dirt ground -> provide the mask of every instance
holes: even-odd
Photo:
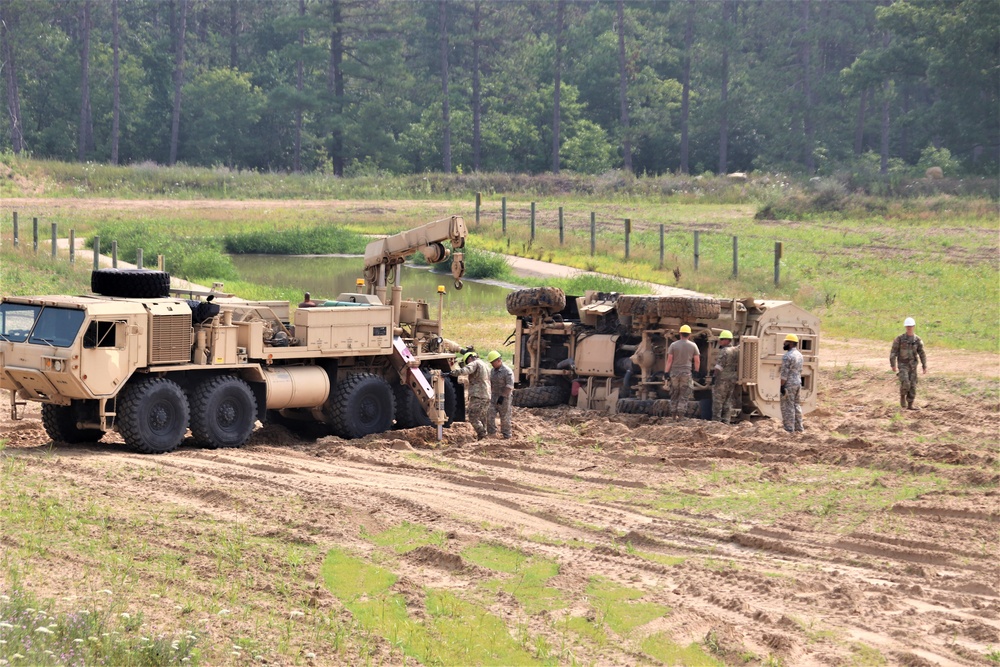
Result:
[[[821,377],[820,409],[806,417],[806,433],[792,437],[771,420],[747,421],[734,426],[626,415],[611,418],[566,407],[546,410],[515,409],[514,439],[476,441],[467,424],[456,424],[439,445],[431,428],[392,432],[356,441],[302,439],[277,426],[262,427],[243,450],[210,451],[188,446],[166,456],[143,456],[126,451],[115,433],[96,446],[52,448],[34,409],[22,421],[0,420],[0,440],[8,440],[1,457],[16,457],[55,494],[71,489],[127,514],[137,504],[172,512],[147,539],[197,562],[206,555],[192,535],[192,523],[198,516],[245,527],[249,534],[372,555],[368,534],[408,522],[447,534],[446,542],[404,555],[390,565],[410,593],[429,587],[479,592],[492,574],[463,560],[462,550],[477,543],[498,544],[558,563],[559,573],[545,585],[561,590],[568,607],[529,615],[512,594],[489,593],[489,609],[509,625],[555,641],[561,618],[588,613],[588,583],[596,576],[643,591],[643,601],[666,606],[669,612],[615,640],[599,644],[580,639],[554,658],[558,663],[631,664],[652,660],[637,649],[643,637],[665,631],[682,647],[696,641],[725,664],[842,665],[847,664],[990,665],[1000,640],[1000,602],[998,433],[997,356],[964,354],[955,359],[931,358],[932,373],[921,378],[917,412],[899,412],[893,376],[885,371],[885,351],[862,341],[831,341]],[[83,556],[54,549],[45,556],[45,576],[32,581],[41,594],[62,597],[101,587],[99,570]],[[361,661],[356,650],[312,646],[309,665]],[[385,639],[378,639],[374,662],[401,663],[404,656]],[[215,620],[204,628],[213,641],[226,642],[242,630]],[[337,599],[317,588],[309,593],[342,618],[350,616]],[[246,562],[247,577],[265,577],[273,563]],[[306,563],[307,581],[319,581],[319,562]],[[270,664],[303,662],[272,654]],[[17,546],[0,540],[0,551]]]

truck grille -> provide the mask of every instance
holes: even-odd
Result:
[[[742,336],[739,342],[740,351],[739,366],[739,383],[756,384],[758,380],[759,354],[759,338],[754,336]]]
[[[190,314],[182,315],[154,315],[150,335],[150,364],[181,363],[190,362],[192,342],[191,343],[192,322]]]

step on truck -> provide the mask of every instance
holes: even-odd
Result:
[[[43,427],[52,440],[59,443],[98,442],[108,431],[117,430],[127,445],[142,453],[165,453],[176,449],[189,433],[196,443],[209,448],[239,447],[247,442],[257,422],[278,422],[289,428],[355,438],[392,429],[431,424],[441,428],[464,418],[464,395],[448,375],[454,364],[454,351],[441,335],[441,316],[446,290],[439,286],[437,304],[402,298],[403,262],[418,251],[432,264],[450,261],[455,288],[462,287],[466,230],[462,217],[454,216],[368,243],[357,292],[342,293],[333,299],[306,299],[294,311],[287,301],[250,301],[215,292],[170,291],[170,275],[156,270],[96,269],[91,275],[92,294],[77,296],[4,296],[0,302],[0,387],[9,391],[11,418],[22,419],[27,402],[40,402]]]
[[[796,333],[804,360],[800,398],[803,414],[816,408],[820,335],[819,318],[789,301],[717,298],[689,294],[648,296],[588,291],[581,297],[566,296],[559,288],[543,287],[514,291],[507,296],[506,308],[516,319],[512,338],[515,381],[514,406],[543,407],[567,404],[611,414],[630,413],[669,416],[669,386],[665,372],[668,345],[679,338],[679,328],[685,324],[691,327],[691,339],[700,350],[700,372],[692,376],[694,401],[689,402],[687,416],[711,419],[712,412],[709,376],[717,358],[719,334],[728,329],[739,349],[739,385],[743,400],[735,402],[733,418],[759,416],[780,419],[780,371],[785,335]]]

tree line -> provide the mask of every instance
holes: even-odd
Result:
[[[864,161],[885,173],[898,166],[944,163],[949,169],[994,174],[1000,161],[1000,1],[985,0],[384,0],[0,0],[0,66],[3,70],[6,112],[0,126],[3,150],[45,158],[125,164],[147,161],[274,171],[322,171],[335,174],[489,171],[602,173],[614,169],[643,174],[777,170],[798,173],[830,173]]]

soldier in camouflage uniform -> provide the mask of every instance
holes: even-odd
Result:
[[[500,416],[500,431],[503,439],[510,439],[512,432],[512,396],[514,384],[513,370],[503,363],[499,351],[493,350],[488,354],[486,359],[491,365],[490,380],[491,398],[486,419],[486,424],[488,435],[496,435],[496,416]]]
[[[919,359],[924,375],[927,371],[927,362],[922,340],[914,333],[915,327],[915,320],[909,317],[904,321],[905,333],[898,336],[893,342],[890,354],[890,363],[892,370],[896,373],[898,364],[898,375],[900,383],[900,406],[912,410],[917,410],[913,404],[916,394],[916,388],[918,380],[917,365]]]
[[[489,378],[490,370],[486,363],[473,351],[461,355],[461,367],[452,371],[451,375],[455,377],[467,377],[466,419],[472,425],[479,439],[487,437],[486,420],[491,394]]]
[[[691,384],[692,380],[692,364],[695,374],[700,370],[700,353],[696,344],[690,340],[691,330],[690,326],[685,324],[680,327],[679,332],[680,339],[672,343],[667,349],[665,372],[669,377],[670,402],[671,412],[675,420],[679,419],[687,414],[688,404],[692,396]]]
[[[738,375],[739,348],[732,345],[733,335],[729,330],[723,330],[719,337],[719,345],[712,385],[712,403],[713,421],[720,421],[728,424],[731,420],[732,409],[741,395],[737,385]]]
[[[783,356],[780,373],[781,389],[780,403],[784,430],[789,432],[804,431],[802,412],[799,400],[799,396],[802,383],[801,378],[803,363],[803,357],[797,348],[799,340],[796,334],[787,334],[783,347],[786,351]]]

